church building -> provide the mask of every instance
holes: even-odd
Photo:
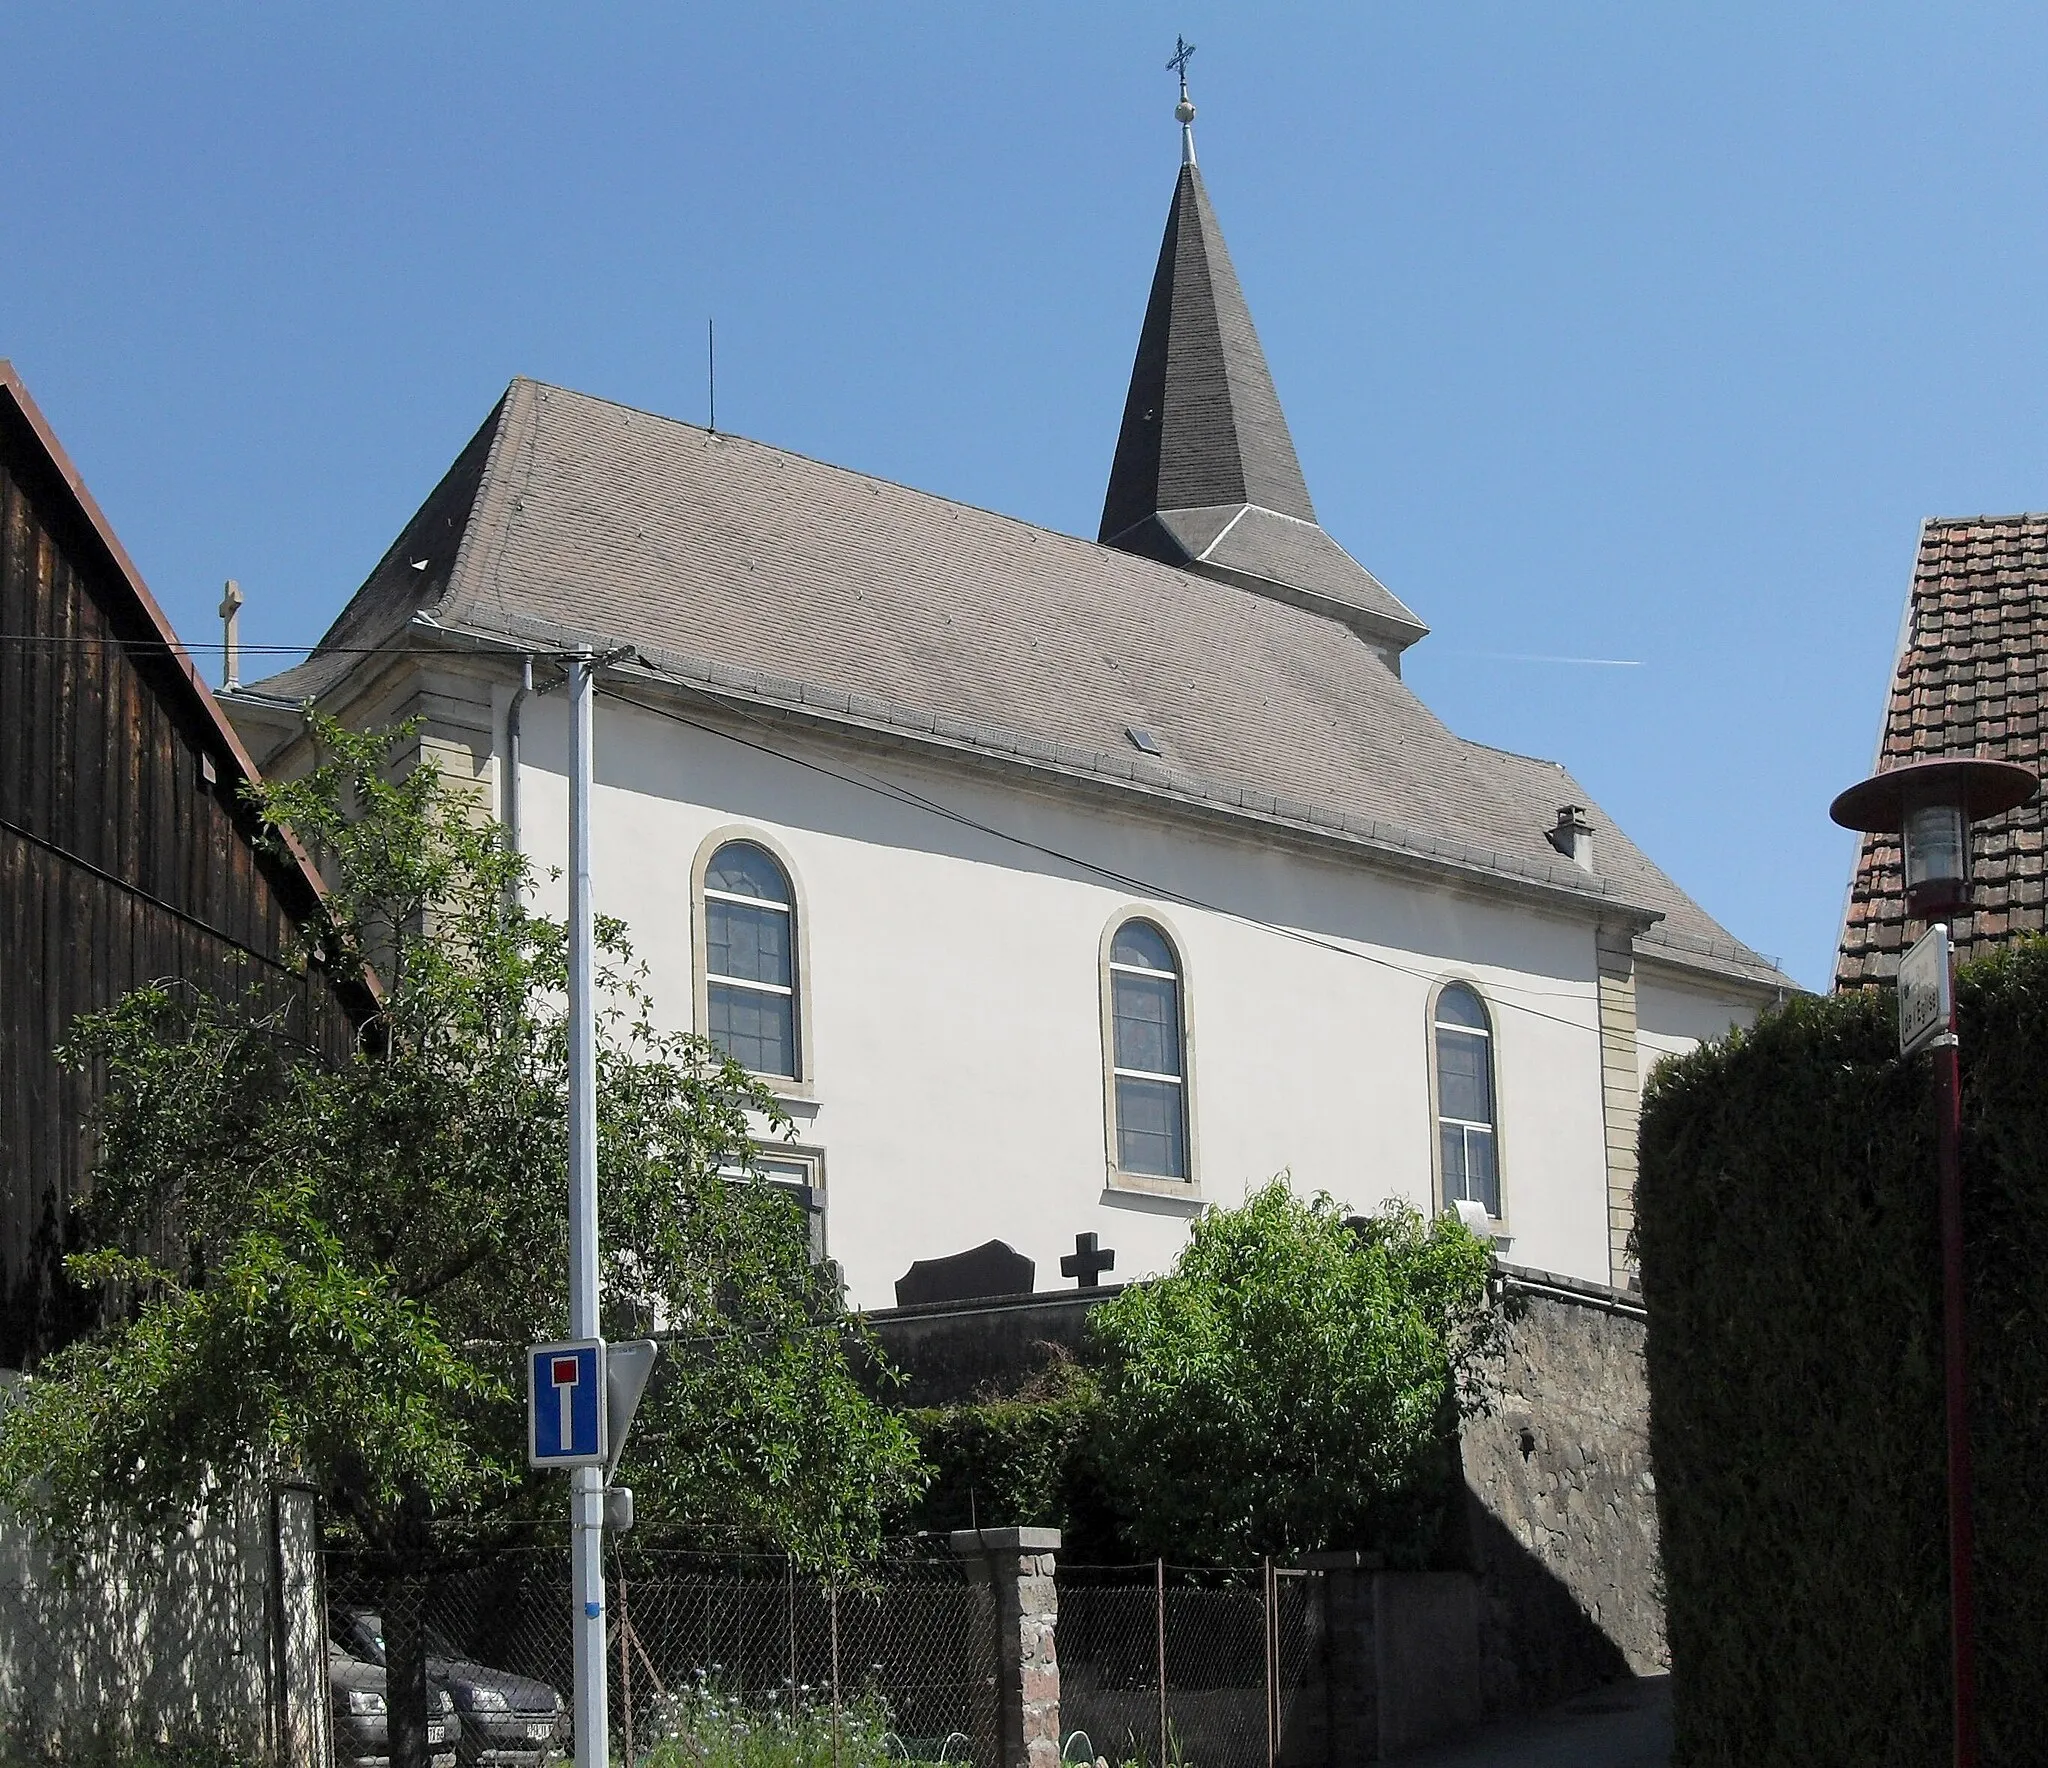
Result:
[[[1042,1288],[1089,1233],[1125,1279],[1166,1268],[1196,1215],[1280,1173],[1365,1211],[1391,1196],[1481,1222],[1512,1264],[1626,1286],[1639,1087],[1651,1063],[1750,1018],[1793,984],[1712,921],[1605,816],[1561,765],[1460,740],[1403,683],[1402,659],[1426,625],[1322,527],[1193,150],[1192,107],[1182,100],[1182,155],[1095,540],[1078,539],[776,448],[525,379],[515,380],[304,664],[221,698],[263,768],[287,775],[305,763],[307,701],[357,727],[417,716],[442,767],[477,784],[536,868],[540,904],[562,911],[569,737],[559,657],[579,646],[600,653],[593,850],[597,910],[627,922],[664,1016],[705,1033],[773,1087],[797,1133],[762,1150],[765,1172],[802,1189],[856,1306],[887,1306],[908,1266],[1001,1239],[1033,1262]]]

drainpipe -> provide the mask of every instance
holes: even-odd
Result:
[[[506,716],[505,762],[501,817],[507,853],[517,854],[520,850],[519,785],[521,750],[521,718],[523,702],[533,690],[533,657],[528,655],[522,658],[521,680],[510,699]]]

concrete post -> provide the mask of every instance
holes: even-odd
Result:
[[[1003,1768],[1057,1768],[1060,1760],[1060,1686],[1055,1641],[1057,1615],[1056,1556],[1062,1538],[1055,1528],[1009,1528],[954,1531],[949,1538],[953,1552],[965,1560],[969,1582],[989,1586],[995,1616],[999,1760]]]

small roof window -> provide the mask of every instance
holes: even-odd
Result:
[[[1127,725],[1126,734],[1130,742],[1139,750],[1149,755],[1158,756],[1162,753],[1156,739],[1148,729],[1133,725]]]

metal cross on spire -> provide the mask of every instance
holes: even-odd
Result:
[[[1168,70],[1177,72],[1180,84],[1180,96],[1174,113],[1181,125],[1183,141],[1183,164],[1190,166],[1196,164],[1191,124],[1197,112],[1189,96],[1187,77],[1187,64],[1197,48],[1177,34],[1175,52],[1166,65]]]

